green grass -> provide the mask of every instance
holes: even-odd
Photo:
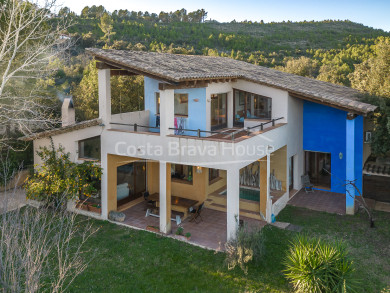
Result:
[[[281,272],[283,268],[282,262],[290,241],[295,233],[267,226],[264,230],[265,237],[266,255],[259,263],[249,265],[248,275],[244,275],[238,268],[229,272],[224,264],[224,254],[206,250],[172,239],[159,236],[148,232],[135,230],[103,221],[93,220],[95,225],[100,226],[100,230],[88,241],[89,248],[96,251],[86,271],[77,277],[69,291],[76,292],[291,292],[291,288]],[[378,292],[390,284],[390,214],[376,212],[376,229],[370,229],[364,215],[348,216],[339,216],[292,207],[287,207],[278,217],[278,221],[284,221],[303,226],[306,234],[320,236],[326,239],[344,239],[356,264],[357,273],[362,280],[361,285],[362,292]],[[84,255],[88,259],[92,256]]]

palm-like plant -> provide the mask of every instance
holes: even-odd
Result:
[[[291,244],[285,262],[286,269],[284,271],[287,278],[293,285],[296,292],[309,292],[313,293],[332,292],[353,292],[356,284],[356,280],[353,275],[354,270],[353,261],[349,260],[347,251],[345,246],[342,242],[329,243],[319,239],[311,238],[304,236],[298,236]]]

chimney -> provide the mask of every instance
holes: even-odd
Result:
[[[75,111],[73,103],[72,98],[64,98],[64,102],[63,102],[61,110],[62,114],[62,127],[64,127],[70,125],[75,124]]]

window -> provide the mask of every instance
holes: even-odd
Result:
[[[174,97],[174,113],[175,115],[188,116],[188,94],[175,94]]]
[[[184,165],[176,164],[172,164],[171,167],[171,178],[181,180],[192,184],[193,180],[193,166]]]
[[[160,93],[158,92],[155,93],[156,103],[156,114],[160,114]]]
[[[272,99],[267,97],[243,91],[239,90],[234,90],[234,124],[243,124],[244,119],[271,119],[271,115]]]
[[[100,147],[101,145],[100,140],[100,136],[96,136],[98,137],[94,137],[79,141],[78,144],[78,148],[79,158],[84,159],[100,160],[101,156],[101,151]]]
[[[209,183],[213,183],[211,182],[215,180],[218,178],[219,178],[219,170],[217,169],[210,168],[209,171]]]

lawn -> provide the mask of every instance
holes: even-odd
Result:
[[[289,242],[296,233],[268,226],[264,227],[266,254],[260,263],[249,265],[248,275],[243,274],[238,268],[229,272],[224,264],[224,254],[206,250],[172,239],[163,237],[144,231],[135,230],[103,221],[92,220],[100,229],[88,242],[89,248],[95,250],[94,257],[85,254],[91,261],[86,271],[76,278],[70,289],[71,292],[291,292],[291,287],[282,274],[283,267],[282,263]],[[341,216],[288,206],[282,211],[277,220],[303,226],[305,233],[329,239],[343,239],[349,248],[356,265],[356,273],[361,280],[360,287],[362,292],[379,292],[390,284],[390,213],[375,212],[376,229],[369,229],[366,215]]]

